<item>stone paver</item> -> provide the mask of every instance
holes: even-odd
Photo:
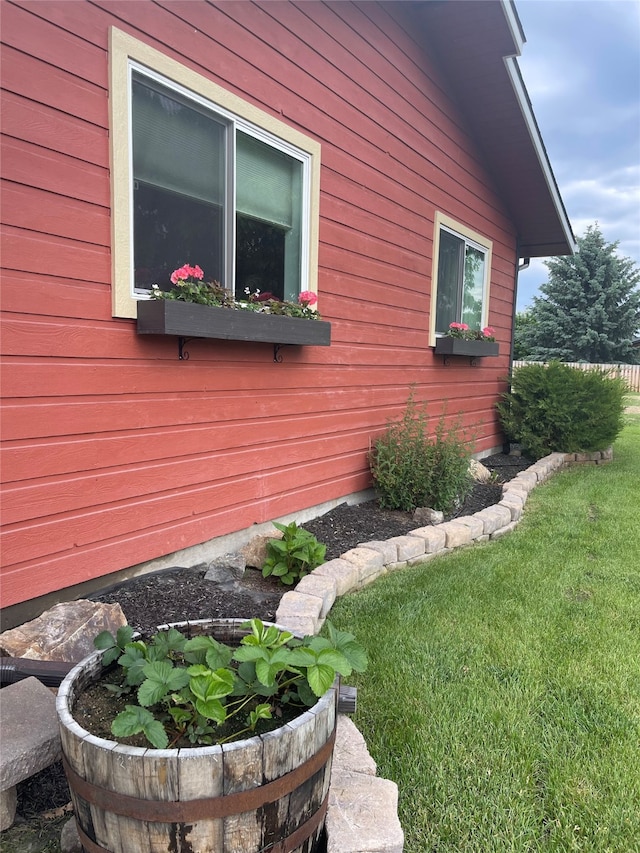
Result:
[[[322,604],[320,612],[320,618],[325,618],[333,605],[337,595],[337,585],[334,578],[311,573],[302,578],[296,586],[295,591],[300,593],[317,597],[321,599]]]
[[[317,574],[333,578],[336,583],[336,591],[338,596],[342,596],[357,586],[358,580],[358,568],[354,563],[344,559],[335,559],[325,563],[313,570],[313,575]]]
[[[2,749],[0,757],[0,831],[9,828],[14,820],[17,799],[15,785],[39,772],[59,759],[61,755],[61,746],[54,694],[37,679],[31,677],[7,686],[0,691],[0,718],[2,722]]]
[[[404,835],[397,814],[398,788],[392,781],[359,773],[354,773],[339,769],[332,773],[326,822],[327,838],[327,853],[403,853]]]
[[[352,563],[357,569],[357,586],[363,586],[370,582],[384,572],[383,556],[375,550],[363,547],[358,547],[348,551],[342,555],[342,559]]]
[[[383,564],[388,565],[397,561],[398,559],[398,551],[397,547],[392,540],[379,541],[376,540],[362,543],[361,546],[375,551],[381,554],[383,558]]]
[[[439,529],[444,530],[446,538],[446,547],[450,549],[469,544],[472,540],[471,531],[469,527],[456,521],[449,521],[441,525]]]
[[[421,537],[412,536],[411,534],[392,538],[388,541],[394,544],[397,549],[397,557],[398,561],[405,561],[414,557],[420,556],[425,554],[425,540]]]
[[[481,520],[475,518],[474,514],[469,516],[462,516],[455,519],[458,524],[462,524],[470,528],[472,541],[483,535],[484,531],[484,526]]]
[[[443,525],[438,525],[437,527],[425,526],[410,531],[410,535],[422,538],[425,542],[425,554],[433,554],[443,550],[446,546],[446,535],[443,529]]]
[[[504,506],[495,505],[491,507],[486,508],[475,514],[475,517],[481,519],[484,525],[484,530],[485,534],[492,534],[497,530],[505,526],[511,522],[511,514],[509,509]]]

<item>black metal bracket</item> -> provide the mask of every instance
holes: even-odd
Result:
[[[177,340],[178,344],[178,356],[179,360],[189,360],[190,358],[189,352],[185,349],[185,345],[189,342],[198,338],[178,336]],[[287,344],[273,344],[273,361],[276,363],[282,363],[283,357],[280,350]]]
[[[190,356],[188,351],[184,349],[185,344],[194,339],[180,336],[178,338],[178,356],[179,360],[189,360]]]
[[[282,363],[283,357],[280,351],[284,345],[280,344],[274,344],[273,349],[273,359],[274,363]]]

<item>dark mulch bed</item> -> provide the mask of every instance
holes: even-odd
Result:
[[[91,597],[95,600],[120,604],[129,623],[144,632],[166,622],[205,618],[241,618],[258,617],[273,622],[279,601],[286,588],[272,578],[263,579],[259,571],[247,570],[242,580],[229,587],[203,582],[205,567],[169,569],[130,580]],[[352,506],[344,504],[303,526],[327,546],[326,560],[335,558],[361,543],[374,540],[385,540],[408,532],[417,526],[412,514],[380,509],[374,501]],[[68,786],[59,763],[18,786],[18,813],[26,821],[41,825],[38,814],[65,805],[69,800]],[[530,459],[498,454],[481,461],[496,475],[497,482],[484,485],[476,484],[464,503],[454,512],[447,515],[447,519],[472,514],[499,501],[502,493],[501,485],[532,464]],[[30,848],[14,846],[16,853]]]

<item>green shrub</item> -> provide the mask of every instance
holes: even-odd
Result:
[[[389,424],[386,433],[375,441],[369,455],[369,463],[381,508],[410,511],[420,506],[428,506],[441,511],[448,511],[470,491],[472,484],[468,469],[471,456],[470,442],[461,435],[460,418],[448,429],[445,423],[445,413],[441,415],[433,437],[429,438],[426,406],[417,406],[411,393],[401,421]]]
[[[531,364],[514,369],[510,391],[502,395],[502,399],[496,406],[505,433],[509,439],[520,443],[526,454],[538,459],[552,452],[589,452],[603,449],[611,445],[623,427],[624,396],[627,390],[624,381],[599,370],[584,371],[558,362],[551,362],[548,366],[541,364]]]
[[[271,575],[278,576],[283,584],[290,585],[324,562],[326,546],[318,541],[314,535],[300,527],[293,521],[287,526],[273,521],[274,526],[283,533],[282,539],[270,539],[267,545],[267,558],[262,569],[262,573],[265,578]]]

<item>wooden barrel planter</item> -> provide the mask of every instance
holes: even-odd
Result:
[[[255,853],[314,853],[322,836],[327,803],[336,720],[337,686],[331,688],[312,708],[273,732],[227,744],[194,748],[158,749],[127,746],[89,734],[72,717],[76,697],[102,674],[101,652],[96,652],[77,665],[62,682],[57,700],[64,763],[74,806],[77,829],[85,853]],[[206,620],[172,625],[189,637],[206,633],[232,646],[246,633],[240,626],[245,620]]]

